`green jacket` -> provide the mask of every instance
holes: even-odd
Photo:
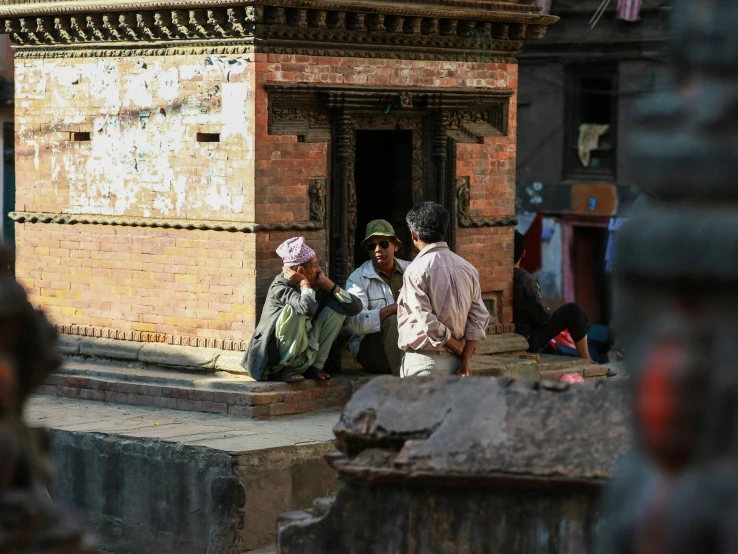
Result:
[[[266,301],[260,319],[248,348],[243,357],[241,364],[255,380],[259,381],[268,379],[270,368],[278,364],[280,359],[278,346],[274,337],[276,323],[284,307],[290,305],[295,312],[314,318],[326,307],[340,314],[350,317],[360,313],[363,307],[361,301],[351,294],[352,303],[342,303],[331,293],[323,289],[316,289],[314,298],[301,294],[299,285],[280,274],[273,281],[268,291]]]

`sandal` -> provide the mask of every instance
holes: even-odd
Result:
[[[305,379],[302,375],[298,374],[290,374],[292,375],[287,375],[279,378],[279,381],[287,383],[301,382],[305,380]]]
[[[312,366],[306,370],[304,374],[305,378],[317,380],[331,380],[331,375],[321,369],[316,368]],[[319,376],[321,373],[325,375],[324,377]]]

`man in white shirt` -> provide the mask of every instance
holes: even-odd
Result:
[[[455,374],[468,377],[471,370],[471,359],[475,351],[477,342],[484,339],[489,321],[489,314],[482,300],[478,271],[469,262],[452,252],[444,241],[450,217],[448,212],[442,205],[432,202],[423,202],[413,208],[406,218],[413,242],[420,253],[406,269],[397,310],[399,346],[406,351],[400,376],[405,377],[435,374]]]
[[[360,245],[368,252],[370,259],[352,273],[348,280],[346,288],[349,293],[360,299],[364,309],[357,315],[347,319],[346,325],[353,333],[349,346],[353,356],[367,372],[378,374],[392,374],[399,377],[404,352],[398,347],[397,314],[397,306],[396,302],[402,287],[404,272],[410,262],[395,258],[395,254],[402,245],[390,223],[384,220],[373,220],[367,226],[365,238]]]

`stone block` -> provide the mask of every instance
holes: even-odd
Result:
[[[118,404],[130,404],[130,397],[129,393],[113,392],[111,395],[112,400],[111,401]],[[106,402],[108,397],[106,392]]]
[[[201,411],[203,406],[203,401],[198,401],[186,399],[176,399],[176,409],[180,410],[193,411]]]
[[[228,414],[231,415],[249,417],[256,417],[265,416],[269,415],[269,406],[238,406],[228,405]]]
[[[585,378],[602,377],[606,376],[608,371],[607,367],[603,365],[591,365],[583,368],[583,375]]]
[[[143,395],[154,397],[158,397],[162,395],[163,387],[154,385],[139,385],[138,390],[138,394]]]
[[[79,398],[79,389],[75,387],[61,386],[57,386],[57,395],[69,398]]]
[[[543,381],[558,381],[565,375],[571,373],[575,373],[582,374],[582,367],[572,368],[553,369],[539,372],[539,379]]]
[[[490,335],[482,341],[478,342],[476,353],[479,355],[489,355],[511,353],[524,353],[528,348],[528,342],[523,336],[516,333],[507,333],[499,335]]]
[[[317,400],[321,400],[335,397],[341,393],[343,389],[333,388],[320,388],[312,391],[312,395],[313,399]]]
[[[282,403],[284,398],[284,394],[291,394],[289,393],[268,392],[266,393],[251,393],[244,396],[248,405],[258,406],[278,403]]]
[[[294,414],[298,412],[297,403],[280,403],[276,404],[271,404],[269,407],[269,415],[272,416]]]
[[[111,382],[112,389],[114,392],[121,393],[132,394],[136,395],[139,394],[139,387],[141,386],[135,383],[119,382]]]
[[[140,352],[143,347],[143,343],[131,341],[85,337],[80,339],[79,347],[81,355],[99,358],[104,358],[126,360],[137,360]]]
[[[158,397],[153,397],[153,406],[159,407],[161,408],[176,409],[176,405],[177,399],[162,396]]]
[[[65,378],[66,386],[72,387],[83,388],[89,388],[90,382],[88,378],[76,376],[66,376]]]
[[[538,367],[535,361],[529,360],[523,360],[516,358],[508,358],[496,356],[483,356],[475,356],[472,361],[472,375],[482,377],[509,377],[520,380],[538,380]]]
[[[214,398],[214,393],[211,391],[202,390],[198,389],[187,389],[187,398],[191,400],[207,401],[212,402]]]
[[[171,387],[163,386],[161,395],[168,398],[183,399],[188,399],[188,389],[181,388],[175,387]]]
[[[49,385],[66,386],[66,376],[57,374],[52,374],[47,377],[45,383]]]
[[[85,400],[96,401],[100,402],[104,401],[104,392],[98,390],[86,389],[81,389],[79,392],[79,398]]]
[[[236,393],[221,391],[213,391],[213,401],[216,402],[230,404],[238,405],[238,398],[243,395]]]
[[[218,349],[200,348],[185,346],[175,346],[163,344],[146,344],[141,349],[138,356],[139,361],[145,363],[171,367],[175,367],[191,369],[214,369],[215,360],[220,353]]]
[[[45,395],[56,396],[57,392],[57,387],[54,385],[42,385],[37,389],[36,394]]]
[[[203,401],[203,408],[202,408],[204,412],[225,414],[228,413],[228,405],[224,403],[208,401]]]
[[[116,383],[114,382],[91,378],[90,380],[89,387],[94,390],[99,390],[105,392],[114,392]]]
[[[57,347],[62,354],[67,355],[78,355],[80,352],[80,337],[76,337],[68,335],[59,335],[56,342]]]
[[[512,385],[497,379],[439,377],[411,383],[387,377],[377,377],[352,397],[334,430],[338,439],[338,448],[346,452],[374,448],[384,440],[389,441],[411,436],[420,438],[406,441],[399,454],[392,453],[388,463],[395,470],[410,473],[421,467],[424,474],[481,476],[497,471],[545,478],[552,476],[602,482],[611,476],[620,457],[628,451],[631,443],[631,431],[626,414],[628,385],[626,381],[607,381],[598,386],[566,386],[556,390],[548,390],[533,382],[519,382]],[[384,462],[377,462],[380,470]]]
[[[312,412],[324,409],[331,408],[332,402],[328,400],[312,400],[306,401],[297,402],[297,413],[303,413]]]
[[[222,351],[217,357],[215,361],[215,370],[242,375],[251,379],[245,369],[241,365],[241,361],[243,357],[244,353],[239,351]]]
[[[313,391],[308,389],[309,390],[292,391],[283,393],[283,400],[285,403],[302,402],[309,401],[313,399]]]
[[[130,398],[131,405],[142,406],[154,406],[154,398],[149,396],[141,395],[132,395]]]

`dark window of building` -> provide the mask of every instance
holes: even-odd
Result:
[[[618,83],[616,66],[587,65],[585,66],[570,66],[567,70],[567,128],[565,146],[565,177],[570,179],[595,178],[615,180],[617,156],[617,121]]]

